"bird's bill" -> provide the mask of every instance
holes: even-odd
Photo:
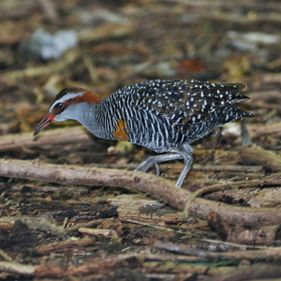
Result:
[[[41,131],[47,127],[55,121],[55,119],[56,115],[49,113],[37,124],[37,125],[34,130],[34,135],[36,135]]]

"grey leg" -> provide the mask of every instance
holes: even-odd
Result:
[[[242,145],[250,145],[252,142],[250,138],[248,130],[246,124],[245,120],[241,120],[240,123],[241,132],[242,140]]]
[[[184,144],[178,149],[178,153],[181,155],[184,160],[184,167],[177,181],[176,186],[178,187],[182,187],[185,180],[191,168],[193,162],[193,158],[192,155],[193,151],[192,147],[188,144]]]
[[[146,160],[139,165],[137,166],[135,170],[138,171],[146,172],[153,167],[157,168],[156,169],[157,175],[161,174],[160,173],[160,171],[159,164],[163,162],[178,160],[183,159],[182,155],[173,153],[174,154],[166,154],[148,157]]]

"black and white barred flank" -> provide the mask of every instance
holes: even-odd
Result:
[[[245,85],[238,83],[215,83],[195,81],[171,80],[150,80],[126,87],[120,89],[109,97],[103,100],[97,107],[97,120],[105,130],[105,137],[109,139],[114,139],[113,130],[118,120],[125,120],[130,141],[135,144],[144,146],[156,152],[165,152],[172,151],[176,148],[185,143],[191,143],[210,133],[215,128],[225,123],[251,116],[253,114],[240,110],[236,103],[250,99],[240,93]]]

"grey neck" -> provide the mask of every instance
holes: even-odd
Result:
[[[99,119],[101,113],[99,109],[100,105],[97,105],[85,103],[82,103],[78,105],[80,106],[75,106],[71,109],[71,113],[72,119],[77,121],[86,128],[93,134],[98,137],[104,139],[112,139],[105,130],[104,126],[102,126],[100,118]]]

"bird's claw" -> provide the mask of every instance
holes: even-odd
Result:
[[[148,162],[150,163],[144,162],[142,163],[136,167],[135,171],[148,172],[154,165],[154,167],[156,171],[156,175],[159,176],[161,172],[160,167],[158,163]]]
[[[158,163],[155,163],[154,166],[156,171],[156,175],[159,176],[161,172],[160,167]]]

